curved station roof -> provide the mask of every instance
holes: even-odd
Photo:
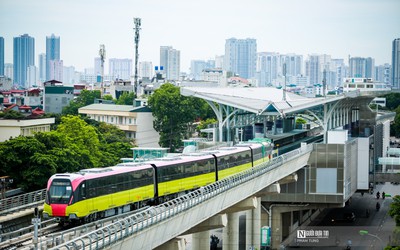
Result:
[[[200,98],[209,101],[218,103],[257,114],[258,115],[283,115],[297,112],[327,103],[337,101],[348,98],[354,98],[360,96],[360,91],[355,91],[332,96],[311,98],[300,96],[300,95],[272,87],[259,87],[255,88],[249,87],[219,87],[215,88],[197,87],[181,87],[181,94],[185,96],[191,96]],[[368,95],[369,102],[374,96]]]

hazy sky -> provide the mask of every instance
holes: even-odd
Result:
[[[134,17],[140,17],[142,21],[139,49],[139,61],[152,61],[154,66],[159,64],[159,46],[170,46],[181,51],[181,71],[188,71],[192,59],[208,60],[224,54],[225,40],[232,37],[240,39],[251,38],[257,39],[258,52],[298,53],[306,56],[313,53],[324,53],[336,58],[347,58],[348,56],[375,57],[375,64],[391,63],[391,44],[394,38],[400,38],[400,0],[394,0],[203,0],[199,1],[183,0],[154,0],[150,1],[128,0],[0,0],[0,34],[5,40],[5,63],[12,63],[13,45],[13,38],[26,33],[35,38],[35,61],[39,53],[45,53],[45,38],[53,33],[61,39],[61,58],[64,62],[64,66],[75,66],[80,72],[85,68],[93,68],[95,56],[97,57],[100,44],[104,44],[106,49],[106,64],[109,58],[134,58]]]

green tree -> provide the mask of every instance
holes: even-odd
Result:
[[[155,130],[159,132],[160,136],[159,144],[163,147],[168,147],[173,152],[182,145],[182,140],[188,128],[187,124],[194,121],[196,117],[196,112],[193,105],[193,99],[180,95],[180,89],[172,84],[166,83],[156,90],[153,95],[149,97],[148,103],[150,108],[151,108],[154,119],[153,125]]]
[[[7,175],[12,177],[17,185],[27,190],[33,187],[37,187],[36,183],[40,186],[39,181],[46,179],[54,172],[54,165],[51,159],[45,161],[40,154],[45,154],[46,150],[45,145],[33,137],[28,137],[20,136],[0,143],[0,169],[2,175]],[[34,176],[33,180],[27,180],[26,178],[34,169]],[[38,182],[34,182],[38,178]],[[41,186],[42,189],[45,186]]]
[[[75,99],[71,101],[69,105],[63,108],[62,114],[65,115],[78,115],[78,109],[80,108],[94,103],[95,98],[101,98],[101,94],[99,90],[92,90],[94,91],[86,90],[82,90],[79,96]]]
[[[123,93],[118,99],[116,102],[117,105],[133,105],[133,101],[136,96],[134,92],[123,92]]]
[[[395,219],[396,225],[396,226],[400,226],[400,195],[395,195],[391,204],[390,203],[390,207],[388,213],[391,217]]]
[[[22,119],[26,117],[21,113],[15,110],[11,110],[13,109],[9,110],[4,111],[6,112],[0,113],[0,117],[3,117],[5,119]]]
[[[218,122],[215,118],[208,118],[210,119],[202,120],[201,120],[199,125],[196,128],[196,130],[201,137],[205,137],[208,135],[205,133],[201,133],[201,131],[199,131],[208,127],[208,125],[214,124]]]
[[[98,136],[94,127],[90,126],[84,121],[80,117],[76,116],[67,115],[67,116],[62,117],[62,122],[57,128],[56,132],[60,133],[70,144],[74,144],[78,147],[81,152],[82,159],[86,159],[93,164],[87,167],[96,167],[100,166],[99,158],[100,154],[99,147],[100,144]]]

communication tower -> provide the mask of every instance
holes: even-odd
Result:
[[[101,43],[99,52],[101,63],[101,88],[100,86],[101,97],[102,99],[104,92],[104,64],[106,53],[105,49],[105,45]]]
[[[134,84],[134,88],[135,94],[137,97],[138,89],[138,61],[139,55],[138,48],[139,44],[140,36],[139,32],[141,28],[140,29],[141,23],[141,18],[134,18],[134,22],[135,28],[134,27],[135,33],[135,65]]]

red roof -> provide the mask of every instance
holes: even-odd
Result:
[[[25,105],[21,105],[23,106],[19,106],[19,109],[24,109],[25,110],[32,109],[32,107]]]
[[[32,111],[32,114],[39,115],[46,113],[41,109],[38,107],[36,108]]]
[[[40,93],[40,89],[38,88],[34,88],[36,89],[32,89],[27,92],[36,93]]]

